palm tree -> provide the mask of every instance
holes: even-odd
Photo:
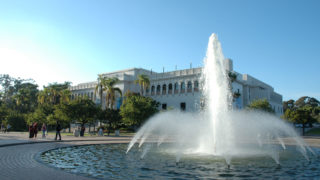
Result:
[[[103,91],[103,87],[105,83],[106,79],[101,75],[99,75],[97,81],[98,79],[98,82],[95,88],[94,97],[96,98],[97,91],[99,94],[100,100],[100,104],[102,107],[102,101]]]
[[[119,93],[122,98],[122,90],[121,92],[120,88],[114,87],[119,81],[119,79],[115,77],[114,78],[110,78],[106,79],[104,84],[103,85],[103,90],[106,91],[106,108],[110,108],[113,109],[115,101],[116,93],[117,92]]]
[[[44,88],[44,90],[40,91],[38,95],[38,103],[42,104],[46,103],[55,105],[60,103],[63,102],[69,102],[71,93],[67,88],[69,84],[67,82],[63,84],[54,84]]]
[[[143,91],[147,89],[149,87],[150,83],[149,77],[148,76],[144,74],[139,74],[141,75],[138,75],[136,80],[135,81],[134,80],[135,84],[139,84],[140,86],[140,95],[143,95]]]

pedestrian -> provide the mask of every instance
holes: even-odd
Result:
[[[103,136],[103,128],[101,126],[98,132],[98,136]]]
[[[46,137],[45,133],[46,135],[46,126],[44,122],[41,129],[42,129],[42,138],[45,138]]]
[[[34,134],[34,138],[37,138],[38,128],[37,122],[36,121],[33,125]]]
[[[29,127],[29,138],[33,138],[34,136],[33,123],[31,123]]]
[[[82,124],[81,127],[80,136],[83,137],[84,136],[85,128],[84,124]]]
[[[1,130],[4,134],[4,125],[5,124],[1,123]]]
[[[55,140],[57,140],[57,136],[59,135],[59,140],[61,140],[61,136],[60,132],[62,128],[61,127],[60,123],[58,122],[57,121],[56,132]]]

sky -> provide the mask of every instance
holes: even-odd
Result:
[[[74,85],[84,82],[96,81],[97,74],[137,67],[159,72],[172,70],[189,68],[191,62],[193,68],[202,66],[205,55],[209,37],[212,33],[216,33],[222,45],[224,56],[233,60],[234,70],[243,74],[248,74],[274,87],[275,91],[283,95],[283,100],[296,99],[302,96],[311,96],[320,100],[320,83],[319,79],[320,57],[320,0],[214,0],[75,0],[18,0],[12,1],[0,0],[0,74],[8,74],[13,77],[19,77],[24,79],[33,78],[41,88],[48,83],[70,81]]]

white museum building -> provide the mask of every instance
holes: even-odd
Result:
[[[185,111],[197,111],[201,109],[204,100],[203,99],[201,87],[201,79],[202,67],[194,68],[159,73],[140,68],[135,68],[100,74],[104,77],[116,77],[120,80],[116,87],[120,88],[123,94],[128,91],[139,93],[140,91],[140,86],[134,82],[139,74],[144,74],[149,76],[150,81],[150,85],[144,93],[143,91],[143,95],[152,98],[160,103],[160,109],[179,109]],[[278,116],[283,115],[282,99],[282,95],[275,92],[273,87],[247,74],[241,74],[233,70],[233,62],[230,58],[225,60],[227,70],[237,75],[236,79],[232,83],[232,90],[234,94],[237,94],[233,101],[233,107],[237,109],[243,109],[254,100],[259,99],[267,99]],[[82,83],[75,86],[71,86],[70,89],[72,93],[72,99],[82,96],[87,96],[95,102],[100,103],[99,95],[94,95],[96,84],[97,86],[97,81]],[[123,100],[118,93],[115,108],[120,108],[122,101]],[[105,93],[102,99],[102,106],[105,107]]]

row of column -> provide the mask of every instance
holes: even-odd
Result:
[[[177,82],[173,84],[173,83],[159,85],[151,85],[150,88],[147,89],[145,93],[148,95],[159,95],[174,94],[185,93],[198,92],[199,90],[199,82],[197,81],[186,81],[188,82],[183,81],[181,82]]]

